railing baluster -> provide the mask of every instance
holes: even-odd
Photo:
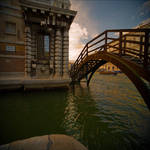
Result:
[[[144,51],[144,66],[147,66],[148,62],[148,48],[149,36],[149,32],[147,30],[145,33],[145,38]]]
[[[142,58],[142,47],[143,37],[144,36],[140,35],[140,51],[139,55],[141,56],[139,56],[141,60]]]
[[[86,54],[88,58],[88,45],[87,43]]]
[[[131,54],[133,54],[139,57],[139,59],[144,59],[144,64],[145,66],[148,65],[149,61],[148,51],[149,43],[149,36],[150,30],[148,29],[121,29],[119,30],[107,30],[102,33],[94,38],[85,45],[82,51],[75,62],[71,69],[71,76],[72,74],[73,78],[76,78],[80,71],[80,69],[86,62],[89,55],[95,53],[93,52],[97,52],[98,49],[102,49],[102,51],[104,51],[108,52],[108,50],[110,47],[114,47],[115,49],[119,49],[116,51],[120,51],[117,53],[121,56],[122,55],[130,54],[128,55],[134,56]],[[127,43],[136,44],[136,45],[139,44],[140,45],[140,49],[136,50],[137,49],[132,49],[128,47]],[[115,32],[119,33],[119,37],[116,39],[112,37],[111,36],[110,38],[108,33],[115,33]],[[133,40],[128,39],[128,36],[135,36],[140,38],[139,42],[133,39]],[[128,34],[124,35],[122,34],[125,32],[129,32]],[[141,32],[140,33],[140,34],[134,34],[135,32],[137,33]],[[141,33],[145,33],[145,35],[142,35],[141,36]],[[145,40],[144,41],[144,36],[145,36]],[[113,40],[114,41],[109,41],[109,40]],[[110,45],[113,44],[113,46]],[[144,56],[143,54],[144,52]]]
[[[121,57],[122,53],[122,31],[120,31],[119,34],[119,54]]]
[[[105,44],[104,51],[108,52],[107,51],[107,30],[105,33]]]
[[[124,48],[123,55],[127,54],[126,53],[126,34],[124,37]]]

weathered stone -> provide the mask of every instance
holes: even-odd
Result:
[[[69,66],[63,66],[63,70],[66,72],[70,71],[69,70]]]
[[[60,62],[56,62],[58,63],[55,63],[55,67],[60,68],[61,66]]]
[[[30,27],[26,26],[25,28],[25,32],[30,32]]]
[[[68,61],[63,63],[64,66],[68,66],[69,65]]]
[[[50,141],[48,140],[48,136],[47,135],[43,136],[35,137],[27,139],[14,142],[11,143],[9,149],[10,150],[47,150],[48,145]],[[50,149],[50,146],[49,147]]]
[[[0,145],[0,150],[9,150],[9,144],[4,144],[6,145]]]
[[[63,49],[67,49],[68,51],[69,47],[69,44],[65,45],[63,45]]]
[[[50,64],[50,68],[53,68],[55,66],[52,64]]]
[[[69,49],[70,48],[65,48],[64,46],[63,51],[64,53],[68,53]]]
[[[62,37],[61,39],[61,36],[56,36],[55,39],[55,43],[57,41],[61,41]]]
[[[61,26],[65,27],[66,25],[66,24],[63,20],[61,23]]]
[[[61,38],[60,40],[56,40],[55,43],[55,47],[56,45],[57,44],[61,44]]]
[[[27,63],[31,63],[31,59],[29,59],[26,55],[25,62]]]
[[[30,49],[26,49],[26,55],[31,55],[32,54],[31,49],[29,50]]]
[[[52,21],[52,25],[55,25],[56,21],[55,23],[56,19],[54,15],[53,14]]]
[[[26,55],[26,59],[31,59],[33,57],[30,55]]]
[[[67,53],[63,53],[64,58],[65,57],[68,57],[69,54]]]
[[[61,46],[62,45],[58,44],[56,45],[55,46],[55,52],[57,52],[61,51]]]
[[[65,61],[69,61],[69,57],[67,53],[66,55],[63,56],[63,60]]]
[[[26,45],[25,49],[27,50],[25,51],[29,50],[27,51],[31,51],[31,46]]]
[[[31,38],[27,37],[25,39],[26,44],[28,41],[31,45],[32,41],[31,43]]]
[[[68,37],[68,30],[65,30],[63,34],[64,37]]]
[[[56,32],[56,36],[61,36],[61,33],[60,29],[57,29]]]
[[[51,44],[50,46],[51,50],[54,49],[54,44]]]
[[[72,137],[64,135],[50,135],[50,138],[52,142],[51,147],[51,149],[49,150],[87,150],[87,148],[85,147],[80,143]]]
[[[61,57],[61,53],[55,53],[55,58],[58,59],[56,58]]]
[[[32,64],[32,68],[36,69],[34,68],[36,68],[36,64]]]
[[[29,73],[31,71],[31,67],[28,67],[26,68]]]
[[[68,47],[69,41],[63,41],[63,45],[67,45]]]
[[[67,37],[63,37],[63,41],[69,42],[69,38]]]

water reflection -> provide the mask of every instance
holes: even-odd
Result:
[[[95,78],[89,88],[86,87],[86,83],[82,83],[70,89],[67,99],[67,104],[65,110],[65,114],[64,127],[69,135],[71,135],[86,145],[90,150],[109,149],[113,150],[120,149],[130,150],[137,149],[144,150],[149,149],[150,137],[147,133],[149,133],[150,114],[142,99],[130,81],[128,80],[122,75],[118,80],[117,78],[111,79],[107,76],[108,79],[105,80],[100,78],[99,76]],[[114,80],[108,83],[105,82],[110,80]],[[123,83],[126,86],[122,86]],[[124,80],[119,79],[121,78]],[[99,78],[99,80],[96,79]]]
[[[0,96],[0,144],[8,143],[9,142],[20,139],[47,134],[64,134],[73,136],[87,146],[91,150],[121,150],[119,149],[128,150],[148,150],[150,142],[150,113],[140,95],[132,83],[124,75],[110,76],[101,76],[96,73],[88,89],[85,82],[81,82],[81,84],[70,88],[69,90],[32,92],[22,93],[18,92],[14,93],[1,93]]]
[[[0,144],[5,144],[12,141],[37,136],[48,134],[65,134],[65,133],[64,129],[60,126],[61,123],[64,118],[64,110],[66,102],[67,92],[66,90],[60,90],[56,91],[52,91],[28,92],[23,93],[19,92],[1,93],[0,94]]]

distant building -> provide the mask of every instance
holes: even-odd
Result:
[[[69,70],[71,70],[72,65],[73,67],[74,62],[69,62]]]
[[[98,69],[99,72],[120,72],[120,69],[116,66],[109,62],[105,64]]]
[[[135,29],[142,28],[150,28],[150,18],[146,19],[148,20],[145,20],[135,27]]]
[[[109,62],[104,65],[100,67],[98,71],[109,71],[107,72],[112,71],[118,71],[116,72],[120,71],[118,67]],[[135,29],[150,28],[150,18],[144,21],[140,24],[138,26],[134,27]],[[140,45],[139,45],[132,43],[126,43],[126,48],[129,48],[130,50],[132,49],[137,51],[139,53],[138,51],[140,50]],[[140,41],[139,36],[128,36],[127,35],[126,40],[139,41]],[[144,53],[144,49],[142,49],[141,54],[141,55],[145,55],[142,53]],[[117,41],[118,42],[113,42],[113,45],[117,44],[119,42]],[[138,34],[136,33],[132,33],[134,32],[130,33],[125,33],[128,34]],[[135,51],[134,51],[132,55],[134,55],[132,56],[136,55]],[[142,40],[141,38],[142,42],[144,39],[145,38],[141,36]],[[111,49],[108,49],[108,51],[111,50],[109,51],[113,50],[113,48],[109,48]],[[140,34],[143,35],[143,33],[137,33]],[[125,44],[121,45],[124,46],[124,45]],[[150,53],[150,48],[149,51]]]
[[[71,5],[69,0],[1,0],[0,3],[0,66],[0,76],[10,76],[14,77],[19,76],[31,78],[47,78],[51,79],[56,78],[69,78],[68,74],[69,52],[69,29],[72,22],[76,14],[75,11],[70,10]]]

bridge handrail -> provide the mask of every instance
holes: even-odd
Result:
[[[106,50],[110,48],[109,44],[110,45],[116,42],[118,42],[119,43],[115,44],[119,46],[115,48],[119,50],[118,51],[120,56],[124,53],[126,52],[126,43],[138,44],[140,45],[139,54],[136,55],[140,57],[141,58],[142,56],[144,60],[144,64],[147,65],[150,60],[150,57],[148,51],[149,41],[149,37],[150,29],[109,29],[111,30],[106,30],[91,40],[85,45],[83,49],[79,55],[77,59],[71,68],[71,73],[76,70],[77,70],[79,65],[84,59],[86,57],[91,53],[99,49],[100,50],[108,51]],[[128,35],[129,36],[139,37],[140,39],[139,41],[127,40]],[[91,50],[89,49],[97,45],[100,44],[102,44],[101,45]],[[114,32],[113,36],[116,36],[114,37],[109,37],[109,33],[113,33]],[[128,48],[127,52],[133,54],[133,52],[129,51],[129,49]],[[139,34],[140,33],[138,32],[143,32],[143,34]],[[138,34],[131,34],[133,33],[138,33]],[[143,49],[143,45],[144,47],[144,52]],[[122,47],[123,45],[124,43],[124,47]],[[115,38],[117,37],[118,35],[118,38]],[[135,50],[133,49],[132,49],[133,51]],[[144,53],[144,54],[141,53],[145,52]],[[103,39],[98,39],[101,38]],[[144,38],[144,43],[143,41]],[[97,40],[99,41],[96,41]]]

